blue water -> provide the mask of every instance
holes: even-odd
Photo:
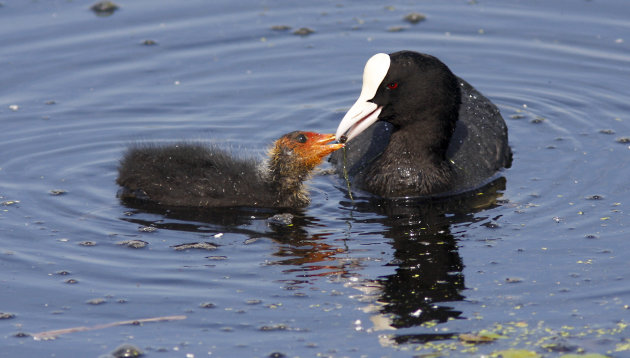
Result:
[[[148,357],[266,357],[275,352],[291,357],[404,357],[437,352],[450,357],[478,356],[510,348],[531,350],[548,357],[583,352],[629,357],[630,269],[629,261],[630,145],[622,140],[630,136],[630,12],[625,1],[398,1],[392,2],[190,1],[119,1],[120,8],[110,16],[95,16],[88,1],[8,1],[0,5],[0,126],[0,311],[15,316],[0,320],[0,357],[100,356],[127,342],[143,350]],[[472,201],[425,206],[383,203],[366,198],[348,199],[343,181],[323,172],[310,182],[312,205],[296,214],[292,227],[273,226],[266,221],[274,212],[169,212],[124,206],[116,197],[116,166],[127,144],[138,142],[172,142],[184,140],[211,142],[261,158],[270,143],[285,132],[299,129],[331,132],[360,92],[363,64],[372,54],[405,49],[434,54],[499,106],[508,126],[515,161],[497,187]],[[53,340],[34,340],[33,334],[53,330],[175,315],[186,319],[117,326],[64,334]],[[452,335],[499,329],[506,338],[470,349]],[[209,241],[218,249],[175,251],[174,245]],[[411,25],[402,18],[413,11],[426,14],[426,21]],[[137,250],[117,244],[126,240],[144,240],[148,245]],[[292,34],[303,26],[316,31],[306,37]],[[291,26],[290,31],[272,30],[277,25]]]

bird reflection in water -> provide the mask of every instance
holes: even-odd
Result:
[[[294,216],[290,225],[270,224],[266,219],[278,213],[278,210],[254,208],[223,208],[219,210],[206,209],[170,208],[149,205],[145,202],[124,201],[126,205],[138,212],[161,214],[161,220],[153,221],[142,220],[135,215],[125,216],[123,220],[162,229],[198,232],[227,232],[246,235],[251,238],[269,238],[278,244],[276,252],[270,254],[278,260],[271,260],[267,264],[287,266],[285,273],[295,275],[291,278],[276,280],[284,283],[288,289],[297,289],[311,283],[315,277],[333,277],[345,282],[359,292],[355,297],[367,303],[363,310],[372,314],[373,330],[392,330],[419,326],[426,322],[441,323],[464,316],[447,303],[463,300],[465,285],[463,273],[464,264],[457,248],[457,236],[461,235],[462,228],[476,222],[496,220],[483,215],[483,211],[502,204],[501,196],[506,184],[505,178],[501,177],[471,193],[445,199],[430,200],[358,198],[341,202],[341,208],[346,210],[346,224],[352,227],[354,213],[374,213],[371,223],[380,224],[384,231],[372,233],[387,239],[394,250],[393,258],[385,265],[394,269],[394,273],[376,278],[356,280],[366,264],[363,257],[358,255],[341,240],[332,240],[333,233],[309,234],[309,228],[323,228],[318,218],[306,215],[303,209],[288,210]],[[452,334],[393,334],[387,344],[416,343],[447,338]],[[461,230],[454,235],[451,230],[455,224]]]
[[[372,280],[360,282],[354,286],[366,295],[372,297],[370,305],[364,309],[372,314],[373,330],[387,330],[413,327],[428,322],[442,323],[452,319],[464,318],[461,311],[453,309],[448,303],[464,299],[465,282],[463,272],[464,264],[457,248],[457,239],[450,229],[456,224],[459,228],[491,218],[482,215],[483,211],[502,204],[500,198],[506,183],[505,177],[500,177],[485,186],[473,192],[445,199],[416,201],[412,199],[388,200],[384,199],[349,202],[344,203],[348,209],[363,212],[373,212],[384,215],[381,222],[385,228],[381,235],[389,239],[394,251],[394,258],[386,265],[395,267],[395,273]],[[411,342],[418,343],[447,338],[453,334],[430,334],[419,334],[393,335],[390,344]]]

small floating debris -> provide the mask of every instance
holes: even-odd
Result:
[[[259,330],[264,331],[285,331],[290,329],[287,325],[283,324],[275,324],[273,325],[266,325],[259,328]]]
[[[272,27],[271,25],[271,30],[278,31],[287,31],[291,29],[291,27],[287,25],[273,25]]]
[[[206,259],[211,260],[226,260],[227,258],[227,256],[207,256]]]
[[[63,334],[90,331],[125,325],[140,325],[145,323],[181,320],[188,318],[182,315],[177,315],[175,316],[169,316],[148,318],[115,322],[111,323],[101,324],[93,326],[82,326],[55,330],[40,332],[32,335],[36,341],[54,339]],[[143,354],[140,350],[128,344],[124,344],[110,354],[114,357],[138,357]]]
[[[206,308],[206,309],[210,308],[214,308],[217,306],[214,303],[210,302],[204,302],[200,304],[201,309],[202,308]]]
[[[92,241],[82,241],[77,244],[81,246],[86,246],[90,247],[92,246],[96,246],[96,242]]]
[[[12,319],[15,318],[15,314],[10,313],[0,312],[0,320]]]
[[[144,352],[138,348],[132,345],[128,344],[123,344],[110,353],[109,356],[113,358],[121,358],[140,357],[144,355]]]
[[[0,202],[0,205],[3,206],[7,206],[14,205],[19,203],[19,201],[15,200],[6,200],[8,201],[4,201]]]
[[[543,123],[545,120],[545,118],[538,116],[537,117],[531,120],[530,123],[537,124]]]
[[[292,225],[293,215],[289,213],[284,213],[280,214],[277,214],[267,219],[267,222],[270,224],[285,226],[289,226]]]
[[[77,284],[79,281],[75,279],[69,279],[64,282],[67,284]]]
[[[143,45],[148,46],[153,46],[157,45],[157,42],[153,40],[149,39],[142,41],[142,43]]]
[[[182,251],[192,249],[198,249],[211,251],[212,250],[216,250],[219,246],[209,242],[197,242],[195,243],[189,243],[172,246],[171,247],[175,249],[177,251]]]
[[[115,11],[119,9],[119,6],[114,3],[110,1],[100,1],[91,6],[90,9],[98,16],[108,16],[112,15]]]
[[[495,357],[514,358],[541,358],[541,355],[533,351],[522,349],[506,349],[508,350],[494,351],[491,356]]]
[[[146,247],[149,243],[145,241],[141,240],[124,240],[126,241],[121,241],[116,243],[117,245],[124,246],[135,249],[138,249]]]
[[[513,277],[509,277],[505,279],[506,284],[507,283],[519,283],[523,281],[521,278]]]
[[[603,200],[604,198],[604,196],[603,195],[595,194],[594,195],[590,195],[585,197],[586,200]]]
[[[52,105],[56,104],[56,101],[54,100],[47,100],[49,101],[45,101],[44,104],[47,105]]]
[[[506,338],[506,337],[496,333],[490,332],[485,330],[481,330],[478,334],[460,334],[458,338],[462,341],[468,343],[483,343],[492,342],[500,338]]]
[[[630,143],[630,137],[621,137],[616,139],[616,142],[624,144]]]
[[[244,245],[247,245],[252,244],[259,240],[259,238],[249,238],[244,241]]]
[[[106,303],[106,300],[103,298],[93,298],[95,299],[91,299],[85,302],[88,304],[93,305],[98,305]]]
[[[67,193],[67,191],[63,189],[53,189],[49,191],[49,194],[55,196],[63,195]]]
[[[305,36],[309,35],[315,32],[314,30],[306,27],[303,27],[293,32],[294,35]]]
[[[158,229],[156,227],[150,226],[140,226],[139,228],[138,226],[138,231],[143,232],[154,232]]]
[[[410,13],[403,18],[406,21],[413,24],[416,24],[422,21],[426,20],[426,15],[419,13],[414,12]]]
[[[599,130],[599,133],[613,135],[611,134],[615,134],[615,131],[612,129],[603,129]]]
[[[525,118],[525,115],[521,114],[513,114],[508,118],[515,119],[520,119]]]
[[[388,32],[401,32],[407,29],[407,27],[403,26],[392,26],[387,29]]]

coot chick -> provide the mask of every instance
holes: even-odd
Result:
[[[498,171],[511,165],[512,153],[508,143],[507,127],[497,107],[465,81],[453,74],[447,66],[434,56],[410,51],[401,51],[387,55],[381,52],[368,59],[364,70],[362,91],[358,99],[340,122],[336,134],[341,142],[349,142],[344,150],[331,155],[331,161],[340,173],[345,169],[351,177],[354,186],[382,197],[403,197],[446,196],[458,194],[480,187],[496,177]]]
[[[304,183],[309,177],[314,168],[322,161],[325,156],[342,147],[344,144],[329,144],[336,139],[333,134],[322,134],[310,132],[295,131],[287,134],[278,139],[269,150],[269,157],[264,164],[252,159],[238,158],[219,148],[187,143],[164,146],[138,146],[130,148],[121,160],[117,182],[122,188],[118,195],[123,198],[133,198],[153,202],[161,205],[195,207],[233,207],[239,206],[256,207],[305,207],[310,201]]]

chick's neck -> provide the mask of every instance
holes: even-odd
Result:
[[[300,206],[307,205],[309,201],[307,193],[304,187],[304,181],[308,179],[310,173],[314,167],[302,159],[299,153],[294,149],[281,145],[276,144],[270,151],[268,167],[268,181],[273,191],[277,192],[277,199],[280,203],[285,202],[291,206]]]

